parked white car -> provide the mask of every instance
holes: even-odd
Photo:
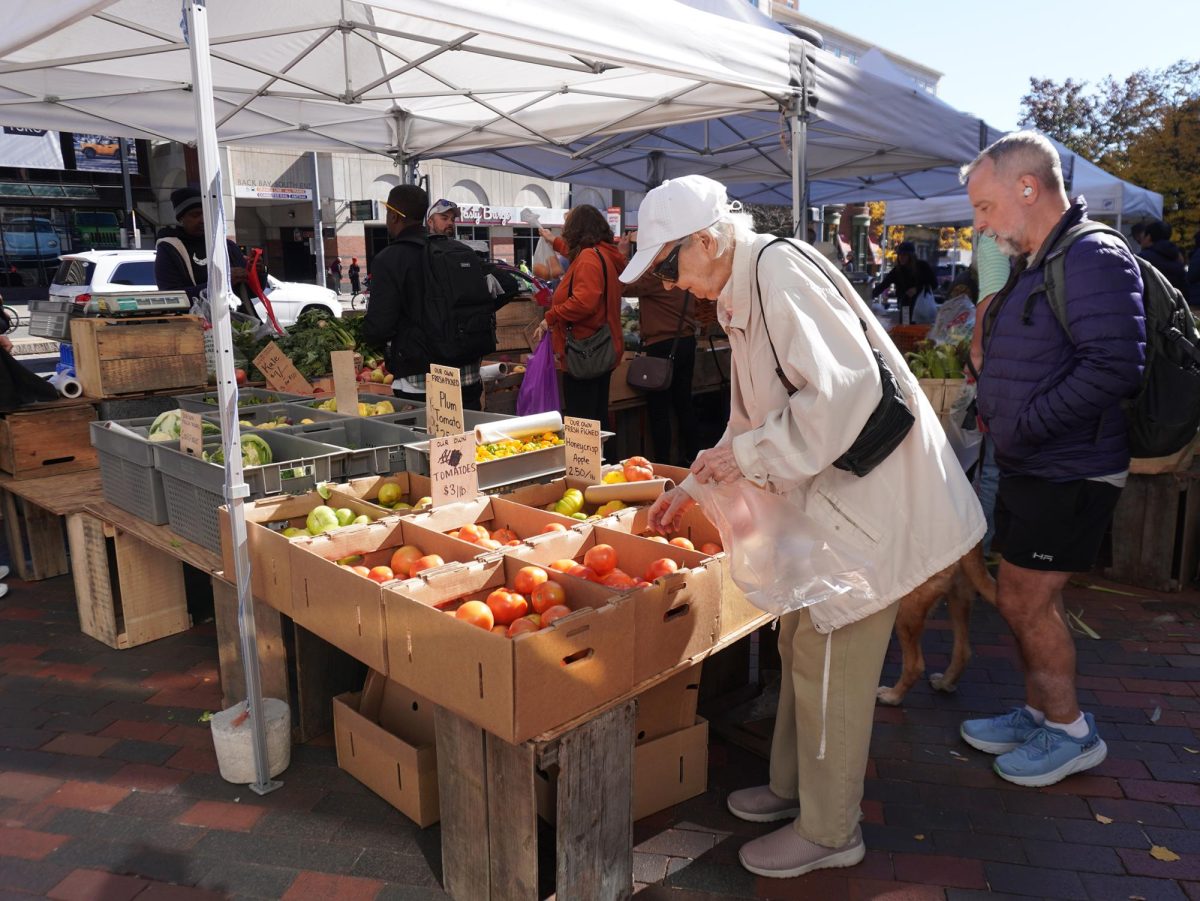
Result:
[[[58,270],[49,289],[49,299],[87,303],[87,315],[99,315],[95,295],[157,290],[154,277],[155,252],[151,250],[94,250],[61,256]],[[333,291],[317,285],[280,281],[269,275],[265,291],[281,327],[293,325],[302,312],[312,309],[327,309],[334,317],[341,318],[342,308],[337,296]],[[88,300],[80,300],[86,293]]]

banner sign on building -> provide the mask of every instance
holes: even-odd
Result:
[[[121,172],[120,142],[118,138],[107,136],[87,134],[72,134],[76,168],[80,170]],[[139,172],[135,141],[129,140],[126,145],[129,171],[135,174]]]
[[[255,183],[251,184],[239,183],[235,185],[235,197],[243,199],[261,199],[291,201],[311,201],[313,197],[312,189],[303,185],[274,182],[276,183]]]
[[[465,203],[459,205],[460,215],[457,221],[460,226],[504,226],[509,225],[528,228],[530,224],[522,219],[521,214],[526,207],[493,206],[481,204]],[[562,226],[567,210],[559,209],[538,208],[529,208],[537,214],[542,225],[548,227]]]
[[[58,132],[38,129],[4,126],[0,132],[0,166],[51,169],[65,169]]]

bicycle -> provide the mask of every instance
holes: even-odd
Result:
[[[21,319],[19,313],[12,307],[6,304],[0,304],[0,325],[3,329],[0,333],[7,334],[15,331],[21,326]]]
[[[369,302],[370,282],[370,276],[368,273],[362,284],[362,290],[351,296],[350,303],[351,310],[357,311],[366,310]]]

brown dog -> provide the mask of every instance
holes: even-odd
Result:
[[[950,663],[945,672],[930,675],[930,685],[937,690],[951,693],[956,690],[957,682],[971,655],[969,639],[970,607],[976,591],[992,604],[996,602],[996,582],[985,567],[981,542],[954,564],[930,577],[926,582],[900,600],[895,629],[901,647],[903,659],[901,676],[893,687],[880,686],[876,694],[880,703],[894,706],[900,704],[904,696],[925,670],[921,639],[928,614],[942,597],[947,598],[953,632],[953,649]]]

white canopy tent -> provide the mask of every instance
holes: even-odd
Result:
[[[389,154],[405,167],[422,154],[536,142],[557,148],[635,127],[650,127],[790,105],[797,72],[789,36],[689,10],[672,0],[586,0],[553,6],[530,0],[457,0],[453,5],[427,0],[258,0],[250,5],[229,0],[183,0],[181,7],[164,0],[63,0],[23,10],[20,24],[0,39],[0,121],[25,126],[194,142],[198,149],[209,256],[217,377],[248,705],[253,712],[261,709],[261,689],[242,503],[248,492],[242,471],[228,303],[228,269],[217,141],[310,150],[354,150]],[[254,715],[255,792],[270,791],[264,723]]]
[[[1062,144],[1052,140],[1059,152],[1072,197],[1081,194],[1087,199],[1090,215],[1114,218],[1119,228],[1123,220],[1146,218],[1161,219],[1163,202],[1160,194],[1125,181],[1066,149]],[[888,201],[885,216],[887,224],[969,224],[974,217],[965,187],[959,182],[957,170],[945,169],[911,176],[902,184],[893,181],[889,189],[902,188],[909,196]]]

